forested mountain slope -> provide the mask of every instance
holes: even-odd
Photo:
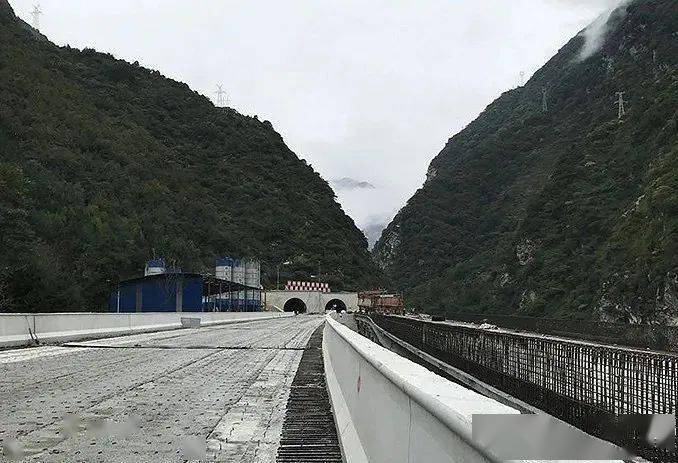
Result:
[[[366,239],[339,206],[329,185],[308,165],[291,152],[269,124],[228,109],[215,108],[208,99],[192,91],[184,84],[164,78],[160,73],[93,51],[57,47],[15,17],[6,0],[0,0],[0,310],[90,310],[102,306],[107,292],[122,278],[138,275],[147,259],[156,255],[189,271],[213,271],[214,258],[220,255],[260,258],[268,280],[275,279],[275,267],[284,260],[293,264],[285,269],[302,279],[318,272],[337,289],[371,285],[379,273],[368,252]]]
[[[409,305],[432,312],[458,311],[589,318],[641,322],[678,322],[678,3],[674,0],[636,0],[612,13],[600,48],[583,57],[584,35],[579,35],[566,44],[527,84],[502,95],[463,131],[453,137],[430,165],[427,181],[387,227],[376,247],[375,256],[395,285],[404,290]],[[618,121],[617,92],[624,92],[626,115]],[[546,88],[546,112],[542,103]]]

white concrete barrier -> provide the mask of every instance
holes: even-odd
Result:
[[[449,381],[410,361],[374,343],[328,316],[324,331],[323,352],[327,381],[340,439],[347,463],[384,463],[493,462],[497,460],[471,438],[473,414],[519,414],[516,410]]]
[[[199,313],[192,312],[150,313],[88,313],[50,313],[28,314],[0,314],[0,348],[21,346],[34,344],[36,339],[43,344],[65,342],[78,340],[181,328],[181,316],[188,316],[201,319],[201,326],[205,326],[293,316],[287,313],[257,312],[211,312]]]

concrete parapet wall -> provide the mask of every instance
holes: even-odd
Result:
[[[472,414],[519,414],[516,410],[449,381],[410,361],[374,343],[328,316],[324,331],[323,352],[327,381],[342,446],[348,463],[381,463],[494,462],[493,457],[472,440]]]
[[[209,325],[235,323],[243,321],[266,319],[290,316],[291,314],[263,312],[227,312],[183,313],[171,312],[167,313],[53,313],[27,314],[0,314],[0,348],[24,346],[34,344],[34,339],[38,339],[41,343],[58,343],[93,338],[181,328],[181,317],[201,318],[201,326]]]

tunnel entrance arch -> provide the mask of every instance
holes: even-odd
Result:
[[[283,310],[286,312],[304,313],[307,311],[307,307],[305,303],[301,299],[297,298],[292,298],[285,302]]]
[[[347,311],[347,307],[344,301],[343,301],[339,299],[332,299],[326,304],[325,309],[326,313],[328,311],[345,312]]]

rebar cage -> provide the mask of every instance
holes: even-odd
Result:
[[[546,337],[524,333],[512,333],[395,317],[372,315],[372,320],[379,326],[405,342],[493,386],[589,433],[619,445],[647,459],[662,462],[678,462],[675,449],[661,449],[649,445],[636,424],[629,423],[628,415],[676,414],[678,398],[678,355],[642,351]]]

